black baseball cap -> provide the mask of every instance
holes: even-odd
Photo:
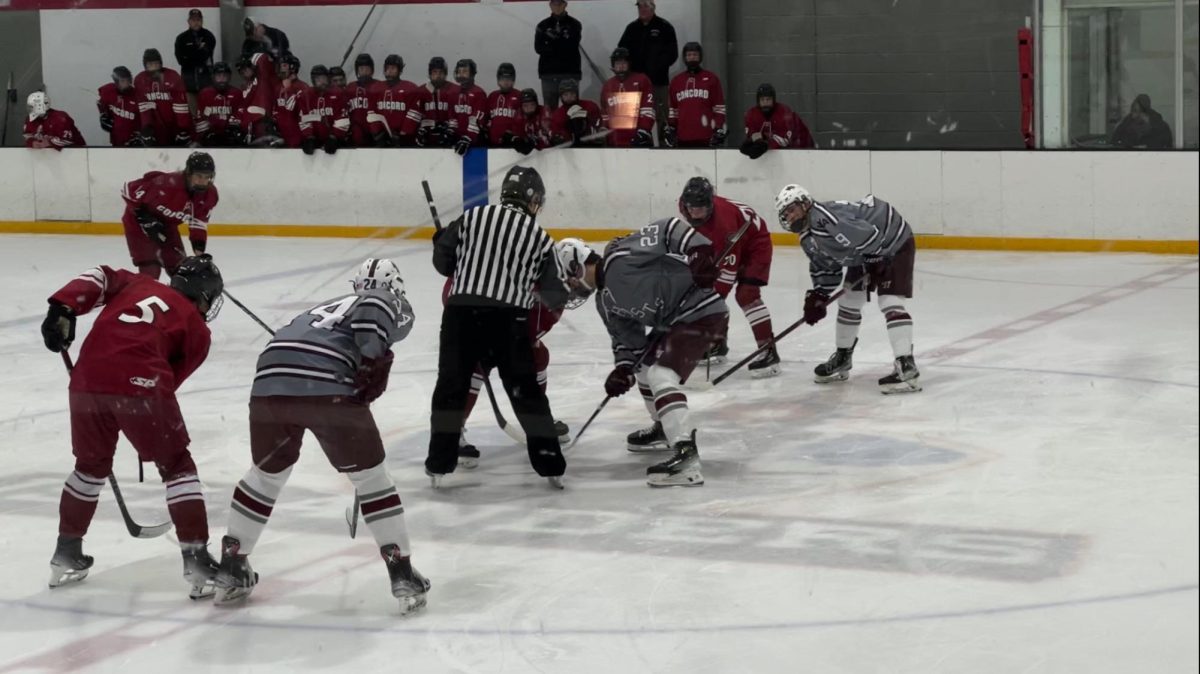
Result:
[[[198,18],[202,19],[203,17],[202,11],[196,8],[192,8],[188,14],[188,18]]]

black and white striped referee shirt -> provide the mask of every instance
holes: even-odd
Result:
[[[512,205],[486,205],[468,210],[441,233],[435,242],[434,266],[441,274],[453,278],[447,304],[477,304],[531,309],[538,300],[557,310],[565,303],[567,295],[559,265],[553,251],[554,241],[536,222],[534,217]]]

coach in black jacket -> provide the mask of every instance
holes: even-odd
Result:
[[[535,33],[535,50],[539,57],[538,73],[542,83],[543,102],[552,111],[558,107],[560,83],[564,80],[571,79],[578,81],[582,78],[580,47],[583,24],[566,13],[567,0],[550,0],[551,16],[543,20],[537,25]]]
[[[656,15],[655,0],[637,0],[638,19],[628,24],[619,42],[619,46],[629,50],[631,57],[630,69],[647,75],[654,87],[657,123],[661,139],[668,115],[668,100],[670,79],[669,70],[679,57],[679,50],[675,29],[670,23]]]
[[[199,9],[190,9],[188,16],[188,29],[176,37],[174,50],[176,59],[180,66],[181,73],[187,92],[194,94],[211,84],[211,70],[216,42],[214,34],[203,27],[203,15]]]

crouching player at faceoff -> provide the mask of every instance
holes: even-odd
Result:
[[[391,345],[404,339],[412,329],[414,314],[404,294],[404,285],[398,267],[389,259],[367,259],[353,281],[354,292],[314,307],[278,331],[259,358],[250,401],[250,437],[253,465],[234,489],[227,535],[223,537],[216,603],[229,604],[248,598],[258,579],[248,560],[297,461],[305,431],[311,431],[333,467],[348,477],[358,493],[363,518],[376,540],[390,576],[392,594],[400,600],[402,614],[423,607],[430,584],[410,563],[411,550],[401,500],[385,467],[383,442],[369,406],[386,388],[393,359]]]

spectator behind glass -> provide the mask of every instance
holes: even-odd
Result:
[[[263,45],[265,52],[270,54],[277,63],[282,55],[290,52],[290,46],[287,36],[282,30],[270,27],[248,16],[243,22],[243,26],[246,37],[243,43],[242,50],[243,55],[254,53],[253,44],[258,43]]]
[[[667,21],[656,15],[656,6],[654,0],[637,0],[638,19],[628,24],[617,46],[629,49],[631,59],[631,71],[646,74],[654,88],[657,124],[660,140],[663,136],[668,116],[669,87],[670,83],[669,70],[679,57],[679,49],[674,27]]]
[[[195,106],[195,96],[198,92],[211,84],[211,68],[213,64],[213,54],[217,43],[214,34],[203,27],[203,15],[199,9],[190,9],[187,20],[188,28],[176,37],[174,50],[176,59],[180,66],[181,73],[193,110]]]
[[[568,15],[566,0],[550,0],[551,16],[543,20],[537,25],[535,33],[535,50],[539,57],[538,74],[542,84],[542,97],[551,111],[557,107],[559,90],[562,81],[567,79],[578,80],[582,78],[580,49],[582,25],[578,20]]]
[[[1110,141],[1114,146],[1132,148],[1166,149],[1174,147],[1172,131],[1159,112],[1152,108],[1150,97],[1146,94],[1139,94],[1131,105],[1129,114],[1123,119],[1112,132]]]

